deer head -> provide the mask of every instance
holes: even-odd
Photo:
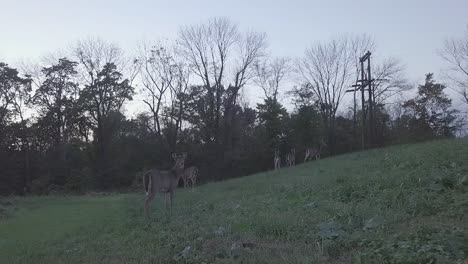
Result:
[[[187,156],[187,153],[185,152],[181,153],[183,154],[172,153],[172,158],[175,162],[174,167],[172,168],[177,169],[183,169],[184,167],[185,160]]]
[[[328,147],[328,146],[324,139],[322,137],[320,141],[320,146],[323,147],[323,148]]]

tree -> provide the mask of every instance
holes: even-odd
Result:
[[[61,160],[65,158],[64,146],[67,142],[73,131],[78,113],[77,104],[80,90],[75,78],[77,74],[76,68],[77,63],[69,60],[66,58],[61,58],[56,65],[43,68],[43,72],[45,79],[42,84],[35,92],[33,99],[33,103],[40,108],[43,116],[50,116],[50,125],[53,132],[54,147],[61,148],[59,156]]]
[[[387,103],[387,100],[400,93],[411,88],[404,74],[404,68],[399,60],[392,58],[386,59],[373,67],[373,77],[375,80],[373,84],[373,98],[376,105],[383,104]]]
[[[290,150],[285,141],[288,130],[286,125],[289,116],[286,110],[278,101],[271,98],[266,98],[263,103],[257,104],[257,114],[259,123],[257,127],[258,134],[257,137],[261,143],[260,147],[262,150],[259,156],[264,158],[258,160],[262,163],[270,165],[270,161],[273,160],[273,155],[276,150]],[[269,165],[265,169],[270,167]]]
[[[425,139],[435,137],[450,137],[454,135],[459,126],[456,116],[457,111],[451,108],[451,101],[444,92],[445,85],[437,83],[433,80],[433,73],[426,74],[425,84],[418,86],[418,95],[413,99],[406,101],[403,106],[406,111],[405,115],[409,115],[409,131],[418,139]]]
[[[41,114],[41,118],[43,122],[42,129],[50,130],[51,150],[54,154],[51,159],[57,160],[50,165],[54,170],[53,174],[54,178],[54,183],[63,185],[68,174],[66,164],[67,146],[70,138],[76,129],[76,123],[80,114],[78,104],[79,94],[80,90],[76,78],[77,73],[76,69],[77,63],[69,60],[66,58],[60,58],[56,64],[49,67],[44,67],[42,71],[44,79],[41,85],[35,92],[33,99],[34,105],[39,107]]]
[[[204,131],[209,134],[203,137],[216,144],[221,144],[224,151],[224,160],[226,164],[231,164],[233,148],[233,122],[237,113],[236,106],[239,92],[254,75],[253,65],[255,61],[263,55],[266,47],[266,34],[254,32],[240,33],[237,26],[225,18],[210,19],[207,24],[187,26],[182,28],[179,32],[179,42],[182,53],[189,63],[193,73],[202,81],[202,87],[206,89],[204,101]]]
[[[464,102],[468,104],[468,26],[464,37],[459,39],[450,39],[445,41],[443,49],[441,53],[442,58],[446,60],[449,63],[450,67],[447,75],[451,81],[453,81],[456,86],[456,90],[462,97]]]
[[[131,84],[136,75],[138,62],[133,59],[127,59],[120,48],[116,45],[102,40],[98,38],[89,38],[84,40],[79,41],[74,48],[73,52],[79,62],[78,71],[84,83],[84,87],[80,96],[80,102],[88,118],[81,120],[79,127],[80,134],[87,139],[92,132],[94,147],[94,161],[100,187],[109,187],[109,182],[107,176],[111,175],[111,170],[115,170],[118,163],[110,157],[110,144],[118,135],[122,117],[120,111],[125,101],[131,100],[134,93],[134,89]],[[123,73],[126,72],[129,78],[124,78]]]
[[[93,82],[85,87],[82,91],[81,98],[81,102],[91,118],[94,140],[96,147],[97,161],[98,169],[102,170],[107,166],[110,161],[107,153],[109,145],[116,128],[114,126],[120,115],[120,110],[123,104],[127,100],[131,100],[135,89],[130,84],[129,79],[124,79],[121,73],[116,70],[117,67],[113,63],[104,64],[102,71],[98,72],[95,77],[93,75]],[[101,184],[107,184],[101,178]],[[101,175],[104,175],[104,172],[100,171]]]
[[[346,89],[351,86],[353,70],[356,66],[358,56],[365,50],[373,46],[372,40],[366,36],[354,37],[356,38],[344,37],[332,40],[326,43],[318,43],[306,49],[304,57],[298,61],[298,72],[303,84],[303,89],[311,91],[317,99],[324,124],[328,140],[328,144],[332,152],[334,151],[335,124],[336,114],[343,97]]]
[[[264,51],[266,47],[266,37],[265,33],[249,32],[247,34],[243,35],[239,42],[239,55],[238,62],[234,69],[234,85],[229,85],[225,102],[224,121],[224,162],[229,166],[233,158],[232,153],[234,148],[233,139],[233,122],[236,117],[237,101],[240,89],[244,87],[255,75],[255,71],[253,70],[253,66],[256,61],[264,55]]]
[[[164,100],[166,96],[166,92],[170,89],[171,85],[175,78],[174,60],[168,49],[163,46],[159,45],[149,48],[144,46],[140,60],[141,64],[140,74],[144,88],[145,98],[143,101],[149,108],[153,119],[153,126],[152,130],[161,138],[161,128],[160,113],[163,107]]]
[[[217,138],[217,134],[222,114],[223,98],[226,92],[228,92],[225,105],[232,105],[236,98],[240,89],[252,78],[252,66],[254,61],[262,55],[266,46],[265,34],[250,32],[243,34],[239,32],[238,27],[229,20],[225,18],[216,18],[209,20],[207,24],[187,26],[180,29],[179,36],[179,41],[182,53],[189,63],[194,74],[199,77],[207,91],[209,106],[209,113],[213,128],[214,137]],[[227,84],[226,80],[230,82],[229,91],[226,91]]]
[[[0,62],[0,125],[5,125],[6,119],[10,117],[19,117],[21,121],[25,121],[24,112],[24,105],[28,100],[29,93],[31,90],[31,79],[27,77],[23,78],[19,76],[19,72],[15,69],[9,67],[7,63]]]
[[[30,166],[30,135],[29,127],[27,126],[28,120],[25,115],[25,105],[29,100],[31,89],[31,80],[28,75],[24,78],[20,76],[18,70],[10,67],[6,63],[0,62],[0,169],[2,172],[0,178],[0,193],[7,193],[11,189],[16,190],[17,193],[23,194],[28,187],[30,180],[31,167]],[[16,168],[17,164],[21,164],[20,168]]]
[[[254,79],[254,83],[262,89],[264,93],[265,99],[269,99],[276,100],[279,92],[280,87],[280,83],[286,78],[289,73],[291,69],[290,60],[286,58],[275,58],[271,60],[265,59],[267,60],[257,61],[254,66],[255,67],[256,75]]]
[[[177,147],[177,143],[179,140],[179,135],[182,131],[182,125],[184,120],[186,120],[186,114],[185,114],[188,102],[190,98],[189,97],[192,87],[189,83],[190,78],[191,74],[190,70],[187,64],[179,60],[174,65],[175,73],[175,77],[173,82],[171,82],[170,87],[171,103],[165,110],[165,124],[168,131],[166,136],[168,139],[171,151],[175,152]]]
[[[239,41],[240,35],[237,26],[232,23],[226,18],[216,18],[208,21],[207,24],[194,25],[182,27],[179,32],[179,40],[182,53],[189,63],[192,70],[195,75],[200,78],[207,92],[208,109],[207,110],[209,124],[207,126],[211,134],[210,138],[217,140],[221,114],[222,99],[224,91],[224,80],[229,56],[232,52],[233,46]]]
[[[152,116],[152,131],[158,135],[159,139],[163,142],[168,142],[165,145],[166,151],[175,151],[178,133],[181,127],[184,109],[187,99],[187,93],[189,86],[190,71],[186,64],[181,60],[179,55],[174,47],[158,44],[149,48],[145,45],[140,58],[141,66],[140,74],[144,88],[144,92],[146,97],[143,101],[148,107]],[[162,127],[161,122],[164,121],[166,133],[165,136],[167,140],[163,140]]]

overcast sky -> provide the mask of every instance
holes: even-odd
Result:
[[[104,39],[117,42],[126,50],[134,50],[138,42],[144,39],[174,38],[180,25],[206,22],[210,18],[218,16],[228,17],[243,29],[251,29],[268,33],[269,51],[276,56],[301,56],[307,46],[313,43],[346,33],[367,33],[376,39],[378,55],[399,58],[406,66],[408,78],[416,82],[421,82],[426,72],[434,72],[436,80],[444,65],[437,52],[442,46],[445,39],[449,37],[461,37],[468,26],[468,0],[395,0],[391,1],[367,0],[335,0],[272,1],[239,0],[223,1],[219,0],[173,1],[73,0],[0,0],[0,59],[13,65],[22,59],[35,59],[48,53],[67,48],[78,39],[90,36],[98,36]]]

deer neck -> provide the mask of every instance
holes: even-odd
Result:
[[[181,177],[184,171],[184,168],[179,167],[175,167],[175,165],[171,170],[176,177],[179,178]]]

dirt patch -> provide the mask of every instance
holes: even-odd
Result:
[[[462,227],[465,225],[467,217],[465,215],[464,219],[459,220],[451,218],[444,217],[438,216],[424,216],[420,217],[417,217],[408,221],[397,224],[398,231],[403,233],[408,232],[417,228],[421,226],[421,223],[424,223],[424,225],[432,226],[436,226],[441,228],[450,229],[454,227]]]
[[[0,217],[6,217],[8,214],[9,208],[7,207],[11,207],[13,204],[12,202],[8,201],[0,201]]]
[[[215,239],[210,239],[205,241],[203,244],[203,251],[209,253],[217,252],[227,247],[226,242],[221,239],[217,238],[213,238]]]
[[[8,201],[0,201],[0,206],[4,207],[13,205],[13,203]]]
[[[334,264],[351,264],[353,263],[351,255],[346,255],[341,256],[338,258],[326,258],[322,260],[323,262],[321,263]]]
[[[114,193],[106,192],[99,192],[91,191],[93,192],[89,192],[85,195],[94,196],[109,196],[113,194]]]
[[[244,240],[238,243],[244,248],[248,249],[252,249],[261,248],[266,249],[278,249],[282,250],[302,248],[308,246],[305,242],[301,242],[280,241],[261,239],[247,239],[249,240]]]

